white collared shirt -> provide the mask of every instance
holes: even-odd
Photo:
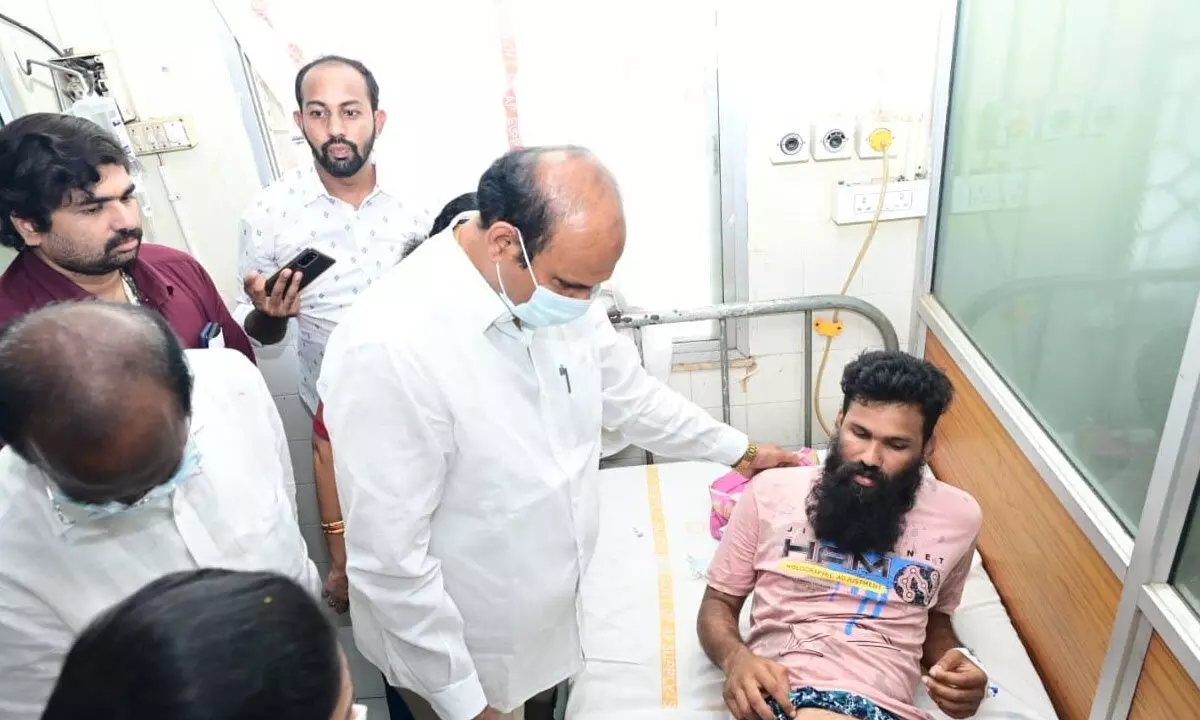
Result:
[[[357,647],[396,685],[418,691],[446,720],[468,720],[489,705],[505,713],[582,668],[577,589],[593,549],[598,524],[596,487],[602,427],[620,430],[626,439],[664,455],[735,463],[747,449],[747,436],[723,424],[644,372],[633,344],[613,330],[600,302],[583,318],[563,326],[532,331],[519,329],[501,300],[475,268],[449,230],[430,240],[379,282],[351,310],[331,338],[319,386],[333,443],[339,493],[345,515],[352,616]]]
[[[290,171],[266,189],[241,217],[238,267],[239,283],[253,271],[269,277],[305,249],[315,249],[335,259],[335,264],[302,291],[297,346],[300,365],[300,397],[312,412],[317,405],[315,386],[328,337],[345,312],[371,284],[399,261],[406,246],[426,235],[431,221],[426,211],[406,204],[381,183],[382,172],[377,169],[377,186],[358,208],[331,196],[322,183],[312,164]],[[254,306],[241,286],[234,315],[242,323]]]
[[[204,567],[275,571],[294,579],[317,596],[320,590],[319,578],[309,558],[296,520],[294,480],[284,428],[259,371],[238,351],[209,349],[186,352],[194,376],[193,411],[190,433],[201,458],[198,469],[162,501],[99,520],[72,519],[71,507],[59,507],[48,497],[46,476],[7,448],[0,451],[0,633],[0,717],[9,720],[37,720],[54,685],[63,659],[76,637],[99,613],[166,573]]]

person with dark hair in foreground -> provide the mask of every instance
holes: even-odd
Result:
[[[951,401],[952,387],[943,373],[928,362],[900,352],[870,352],[847,365],[841,383],[844,398],[824,466],[767,471],[755,479],[739,500],[711,566],[698,622],[701,643],[711,660],[726,673],[724,700],[736,718],[857,718],[861,720],[927,720],[929,715],[913,706],[917,683],[923,680],[933,701],[951,718],[965,718],[975,714],[984,696],[988,678],[956,636],[950,618],[960,601],[981,524],[980,507],[968,493],[936,480],[924,470],[935,426]],[[737,620],[749,594],[755,594],[749,638],[742,640]]]
[[[354,687],[334,629],[311,596],[288,578],[271,573],[202,569],[169,574],[157,579],[94,619],[73,642],[41,720],[241,720],[249,718],[288,720],[365,720],[365,708],[354,705]]]
[[[128,158],[109,131],[87,119],[51,113],[23,115],[0,129],[0,243],[19,252],[0,278],[0,325],[28,311],[59,301],[97,299],[150,307],[165,318],[186,348],[230,347],[255,360],[248,338],[227,309],[210,276],[195,258],[181,251],[143,241],[143,232]]]
[[[97,615],[150,581],[171,572],[208,566],[280,572],[317,594],[320,584],[299,530],[288,443],[275,404],[257,368],[230,349],[185,351],[161,314],[137,306],[94,302],[58,304],[29,313],[0,330],[0,439],[7,447],[0,451],[0,701],[0,716],[7,720],[37,719],[73,638]]]
[[[595,297],[601,283],[610,278],[626,244],[624,212],[616,182],[599,161],[583,148],[527,148],[499,158],[481,177],[477,191],[478,211],[459,216],[370,289],[332,335],[319,382],[341,496],[345,500],[350,606],[357,647],[397,685],[426,697],[443,720],[520,716],[524,703],[582,668],[577,587],[593,551],[598,520],[594,493],[603,428],[617,429],[629,440],[662,455],[709,460],[736,467],[746,474],[799,460],[775,445],[758,445],[646,374],[633,343],[617,333]]]

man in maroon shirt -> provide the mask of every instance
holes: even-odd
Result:
[[[228,346],[255,360],[250,344],[239,324],[233,319],[209,275],[191,255],[163,246],[142,243],[143,234],[128,159],[109,132],[88,120],[59,114],[37,113],[20,117],[0,130],[0,243],[19,252],[0,279],[0,325],[34,309],[59,301],[97,299],[143,305],[161,313],[187,348]]]

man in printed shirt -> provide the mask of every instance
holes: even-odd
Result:
[[[229,349],[184,351],[162,316],[145,308],[100,302],[59,304],[29,313],[0,331],[0,440],[9,446],[0,451],[0,691],[0,717],[9,720],[37,720],[75,636],[100,613],[153,580],[172,572],[204,566],[283,573],[316,594],[320,583],[298,528],[290,456],[282,423],[260,373],[246,358]]]
[[[973,716],[983,699],[988,677],[959,642],[949,619],[961,597],[981,523],[980,508],[969,494],[934,479],[923,467],[935,426],[951,399],[951,385],[941,371],[927,362],[899,352],[867,353],[847,366],[842,381],[844,400],[824,466],[769,471],[758,476],[741,497],[710,567],[698,623],[702,647],[726,675],[724,701],[736,718],[857,718],[861,720],[925,720],[929,715],[913,706],[917,683],[923,680],[933,701],[951,718]],[[746,598],[754,593],[750,635],[743,643],[737,620]]]
[[[297,74],[295,120],[313,151],[314,164],[288,173],[266,189],[242,217],[239,244],[239,272],[244,284],[237,312],[251,338],[262,344],[274,344],[285,338],[289,317],[299,318],[300,396],[311,414],[318,407],[315,386],[328,336],[357,297],[400,260],[407,245],[424,236],[428,227],[427,214],[398,198],[393,186],[381,180],[371,154],[376,138],[384,129],[387,114],[379,108],[379,87],[372,73],[358,61],[329,55],[309,63]],[[267,278],[309,247],[332,257],[336,263],[302,291],[297,290],[300,279],[285,271],[271,296],[265,292]]]
[[[186,252],[144,242],[129,160],[110,133],[89,120],[65,115],[38,113],[18,118],[0,130],[0,244],[16,249],[19,253],[0,278],[0,324],[45,305],[61,301],[97,299],[143,305],[161,314],[176,332],[185,348],[224,347],[235,349],[254,361],[252,346],[202,266]]]

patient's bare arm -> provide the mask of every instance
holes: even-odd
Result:
[[[938,611],[930,611],[923,650],[922,667],[927,670],[932,667],[950,651],[963,645],[953,629],[950,616]]]
[[[738,625],[738,618],[746,597],[734,597],[708,587],[706,591],[700,608],[698,620],[698,633],[702,648],[713,663],[724,670],[727,658],[735,652],[741,650],[747,650],[740,636]]]
[[[728,595],[708,587],[702,601],[698,621],[698,632],[701,645],[712,662],[721,668],[726,677],[724,689],[724,699],[729,710],[736,718],[773,720],[776,716],[764,700],[764,693],[772,696],[790,718],[796,713],[788,698],[790,687],[786,669],[771,660],[755,656],[743,642],[738,627],[738,618],[746,598]]]

